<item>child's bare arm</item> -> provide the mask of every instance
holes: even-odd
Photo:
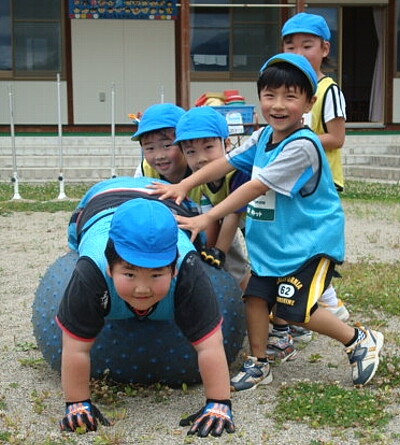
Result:
[[[320,141],[323,146],[324,150],[327,151],[341,148],[343,146],[345,139],[345,119],[341,117],[336,117],[338,118],[333,119],[326,124],[327,132],[323,134],[318,135]]]
[[[192,232],[191,240],[194,241],[199,232],[205,230],[210,222],[223,218],[227,215],[234,212],[238,209],[242,208],[254,199],[261,195],[265,194],[269,189],[267,186],[257,179],[254,179],[247,182],[238,188],[208,212],[198,216],[189,218],[180,216],[176,216],[176,219],[180,228],[188,230]]]
[[[196,172],[184,179],[178,184],[162,184],[155,181],[152,185],[146,186],[149,188],[154,190],[149,194],[159,194],[161,200],[169,198],[170,199],[175,199],[177,205],[181,203],[190,190],[199,185],[214,181],[221,178],[234,169],[234,167],[227,161],[225,157],[223,157],[213,161]]]

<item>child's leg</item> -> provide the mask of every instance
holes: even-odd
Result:
[[[266,349],[269,327],[269,309],[266,301],[256,297],[247,296],[245,305],[246,315],[247,330],[251,353],[252,356],[259,358],[266,358]]]
[[[269,326],[269,321],[268,319],[271,308],[275,303],[276,289],[276,278],[266,277],[259,277],[251,275],[247,289],[244,297],[248,338],[250,346],[250,351],[251,355],[246,358],[238,374],[231,379],[231,391],[238,391],[254,389],[260,384],[269,384],[272,380],[272,376],[269,364],[266,355],[266,349]]]
[[[355,339],[356,332],[355,328],[349,326],[334,315],[329,311],[323,308],[317,308],[312,314],[308,323],[295,323],[305,328],[340,341],[343,345],[347,345],[351,343],[353,339]]]
[[[379,357],[384,341],[384,337],[382,333],[373,330],[369,328],[359,326],[355,328],[349,326],[334,315],[328,310],[321,308],[317,308],[310,318],[310,321],[306,324],[299,324],[324,335],[326,335],[341,342],[345,347],[352,369],[352,376],[354,385],[358,387],[366,385],[374,376],[379,364]]]
[[[341,342],[345,347],[352,369],[353,382],[355,386],[362,386],[369,382],[374,375],[379,364],[379,355],[382,348],[384,339],[382,334],[365,327],[360,326],[355,328],[349,326],[327,310],[319,307],[317,302],[323,291],[330,283],[334,270],[334,266],[329,259],[321,257],[313,260],[306,264],[292,275],[280,278],[279,283],[277,302],[277,315],[291,322],[328,336]]]

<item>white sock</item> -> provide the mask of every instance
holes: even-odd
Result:
[[[330,285],[324,292],[321,296],[318,301],[328,306],[335,307],[337,307],[339,303],[338,300],[337,296],[336,291],[332,285]]]

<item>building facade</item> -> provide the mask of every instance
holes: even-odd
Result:
[[[238,90],[248,103],[257,106],[256,80],[259,68],[268,57],[280,51],[280,28],[290,15],[302,10],[323,15],[328,22],[332,35],[329,73],[338,81],[346,97],[348,118],[347,128],[400,129],[400,0],[366,0],[310,1],[305,4],[254,0],[244,3],[239,0],[185,0],[179,4],[166,0],[3,0],[0,4],[0,127],[6,133],[12,119],[15,125],[28,129],[40,129],[60,123],[68,129],[90,128],[92,132],[106,124],[131,125],[129,114],[138,112],[157,102],[174,102],[186,108],[194,106],[195,100],[205,92],[221,92],[225,90]]]

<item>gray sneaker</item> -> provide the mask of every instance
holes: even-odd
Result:
[[[265,385],[271,383],[273,379],[269,363],[267,362],[259,362],[256,357],[248,356],[238,374],[230,380],[231,391],[240,391],[244,390],[255,389],[259,385]]]
[[[295,342],[300,342],[307,343],[311,341],[312,339],[312,331],[306,329],[306,328],[299,326],[294,325],[290,325],[289,328],[289,332]]]
[[[374,376],[379,364],[379,355],[384,343],[384,337],[382,333],[363,327],[356,327],[365,333],[365,338],[345,349],[345,351],[348,355],[350,363],[352,367],[352,374],[353,382],[356,387],[360,387],[367,384]]]

